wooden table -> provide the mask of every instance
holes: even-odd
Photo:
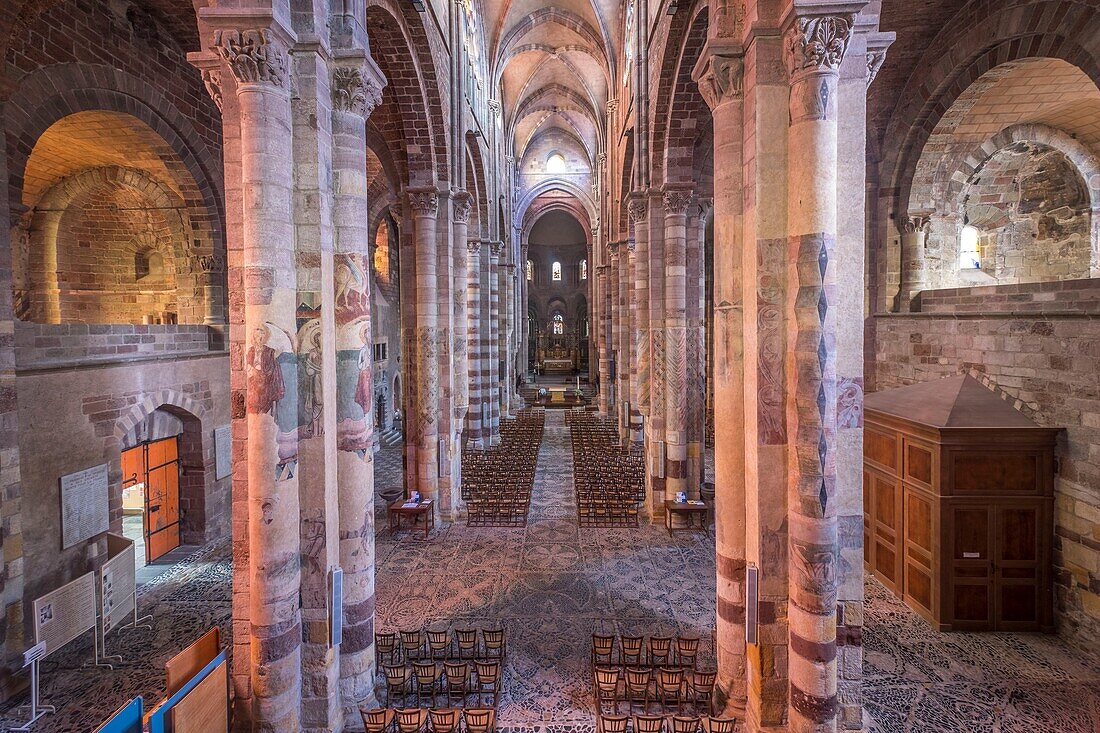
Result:
[[[667,530],[671,536],[675,530],[685,530],[700,529],[709,535],[709,529],[707,525],[707,515],[709,508],[705,503],[699,504],[682,503],[671,500],[665,500],[665,521]],[[684,525],[680,527],[674,527],[674,514],[684,517]],[[698,518],[698,525],[693,521]]]
[[[391,531],[399,531],[401,526],[401,517],[406,516],[412,517],[412,529],[416,527],[417,522],[423,517],[425,538],[429,535],[430,531],[435,525],[433,507],[433,500],[425,500],[415,505],[406,506],[406,499],[401,499],[389,505],[388,512]]]

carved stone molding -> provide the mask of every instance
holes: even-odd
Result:
[[[692,191],[685,189],[671,189],[665,191],[663,195],[664,206],[666,215],[681,216],[686,214],[687,208],[692,201]]]
[[[724,102],[743,98],[744,64],[743,56],[711,54],[695,80],[705,101],[712,110]]]
[[[473,198],[468,192],[462,191],[453,195],[453,218],[454,222],[464,224],[468,223],[469,218],[472,206]]]
[[[382,103],[383,84],[365,72],[362,66],[338,66],[333,70],[332,89],[334,109],[367,117]]]
[[[792,80],[801,74],[823,71],[837,71],[844,58],[851,38],[854,21],[854,14],[814,16],[797,17],[787,33],[785,45],[788,67]]]
[[[288,85],[287,49],[284,43],[274,37],[267,28],[238,30],[234,29],[221,29],[215,31],[213,49],[228,65],[239,84],[266,84],[285,89]]]
[[[223,110],[223,100],[221,76],[219,69],[209,68],[201,70],[201,77],[205,88],[219,110]]]
[[[407,193],[408,202],[414,216],[419,217],[434,217],[438,214],[439,200],[439,193],[434,189],[409,189]]]
[[[867,54],[867,79],[866,81],[868,88],[876,77],[882,66],[886,57],[886,50],[880,50],[878,51],[869,51]]]

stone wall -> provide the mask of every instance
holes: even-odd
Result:
[[[214,480],[213,430],[229,423],[228,356],[218,355],[181,361],[150,361],[77,369],[59,369],[17,374],[19,417],[19,448],[24,504],[29,510],[22,517],[25,572],[24,600],[28,608],[35,598],[88,570],[101,551],[100,543],[82,543],[63,551],[61,544],[59,477],[107,462],[109,466],[111,531],[122,533],[120,457],[136,430],[159,407],[194,421],[199,429],[185,436],[182,452],[202,456],[202,465],[184,465],[183,493],[193,489],[195,476],[204,476],[205,490],[200,497],[185,495],[183,525],[191,542],[229,536],[230,479]],[[198,434],[201,448],[186,443]],[[187,512],[201,511],[201,516],[190,516]],[[32,638],[29,626],[25,638]]]
[[[875,390],[920,382],[971,370],[985,375],[1042,425],[1067,428],[1059,442],[1055,522],[1055,605],[1060,631],[1088,643],[1100,642],[1100,377],[1100,322],[1092,302],[1091,314],[1054,313],[1048,310],[1020,316],[1010,312],[1030,303],[1005,300],[1014,295],[1026,295],[1032,304],[1052,291],[1042,286],[1008,288],[1026,293],[1002,293],[1000,287],[937,293],[937,298],[925,303],[937,313],[875,315],[874,368]],[[1076,306],[1078,294],[1100,291],[1100,280],[1060,283],[1069,289],[1056,292],[1056,298],[1073,296],[1072,300],[1055,305],[1060,312]],[[977,298],[985,305],[980,311],[971,311]]]
[[[15,346],[17,366],[20,370],[63,367],[94,363],[156,358],[165,358],[200,355],[225,350],[225,327],[214,327],[198,325],[136,325],[36,324],[16,322]]]

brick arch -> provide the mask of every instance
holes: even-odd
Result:
[[[683,182],[691,179],[691,156],[694,145],[694,129],[684,123],[693,123],[701,116],[709,116],[709,110],[691,77],[692,70],[706,40],[708,12],[705,3],[696,2],[688,12],[679,12],[671,18],[665,26],[665,33],[657,40],[660,56],[660,71],[652,109],[667,111],[654,116],[649,164],[653,182]]]
[[[951,22],[945,23],[943,30],[929,46],[899,97],[902,101],[887,126],[881,149],[887,153],[880,168],[880,178],[897,192],[892,207],[897,218],[905,216],[913,176],[925,144],[939,121],[961,95],[984,74],[1002,64],[1022,59],[1042,57],[1058,58],[1078,67],[1096,83],[1100,84],[1100,51],[1096,50],[1096,39],[1100,37],[1100,15],[1084,4],[1065,0],[1006,0],[996,3],[972,3]]]
[[[204,421],[208,413],[202,404],[182,392],[170,389],[161,389],[146,395],[142,401],[132,407],[116,420],[109,444],[120,451],[133,446],[125,446],[125,440],[141,423],[158,410],[166,407],[181,411],[200,421]]]
[[[443,104],[442,81],[446,77],[438,72],[444,65],[437,62],[429,36],[420,14],[407,3],[393,4],[387,2],[368,5],[366,12],[366,21],[371,42],[372,55],[388,81],[382,96],[382,104],[371,113],[371,128],[378,132],[394,152],[394,159],[404,178],[402,183],[410,187],[435,186],[449,182],[448,126]]]

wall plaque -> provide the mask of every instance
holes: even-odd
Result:
[[[232,459],[231,426],[227,426],[214,429],[215,456],[216,461],[215,472],[215,479],[219,480],[230,475],[232,470]]]
[[[62,476],[60,482],[62,521],[62,549],[67,549],[107,531],[109,526],[108,489],[108,464],[104,464],[82,471]]]

